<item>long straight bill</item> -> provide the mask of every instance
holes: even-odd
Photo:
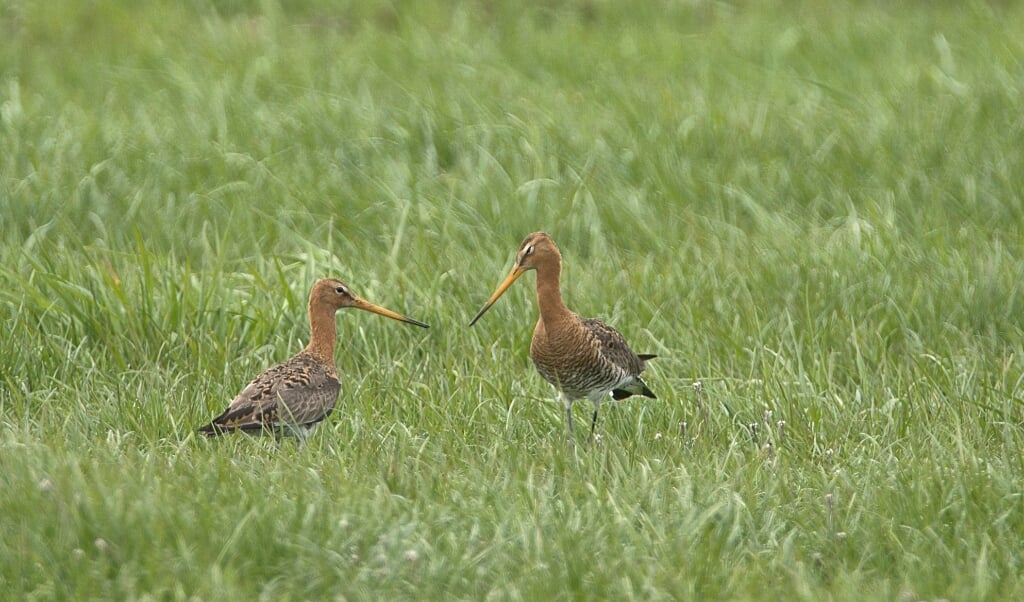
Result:
[[[402,315],[382,307],[369,302],[361,298],[357,297],[353,301],[353,307],[374,313],[400,321],[416,325],[425,328],[429,328],[428,324],[419,321]]]
[[[527,271],[521,267],[516,266],[506,278],[499,286],[489,299],[472,320],[469,325],[473,326],[479,319],[501,296],[512,284],[518,278]]]

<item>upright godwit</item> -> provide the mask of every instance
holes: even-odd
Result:
[[[357,308],[425,328],[429,325],[368,302],[352,293],[347,285],[336,279],[325,278],[317,281],[311,289],[308,307],[310,327],[310,342],[305,348],[287,361],[273,366],[256,377],[233,399],[228,408],[208,425],[201,427],[199,431],[211,437],[238,430],[256,433],[289,433],[305,440],[332,411],[340,392],[340,378],[335,366],[334,355],[336,332],[335,312],[342,308]]]
[[[656,398],[639,375],[645,368],[645,361],[656,357],[652,355],[639,355],[632,351],[621,334],[613,328],[596,319],[582,317],[568,309],[563,302],[560,289],[561,255],[553,239],[545,233],[538,232],[528,235],[519,248],[513,269],[470,323],[471,327],[523,273],[529,270],[537,270],[536,293],[540,315],[532,339],[530,355],[540,375],[555,387],[564,405],[569,434],[573,433],[572,404],[576,399],[587,398],[595,404],[589,438],[593,437],[601,404],[610,393],[616,401],[636,394]]]

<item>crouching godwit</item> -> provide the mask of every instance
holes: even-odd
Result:
[[[332,411],[340,392],[340,377],[335,366],[334,355],[336,332],[335,312],[343,308],[357,308],[425,328],[429,325],[368,302],[352,293],[347,285],[335,279],[320,279],[312,286],[308,307],[310,327],[310,340],[306,348],[288,360],[269,368],[254,379],[233,399],[228,408],[208,425],[201,427],[198,431],[211,437],[238,430],[254,433],[289,433],[305,440]]]
[[[519,248],[513,269],[470,323],[471,327],[522,274],[529,270],[537,270],[536,293],[540,315],[532,339],[530,354],[539,374],[555,387],[564,405],[569,434],[573,433],[572,404],[577,399],[588,398],[594,405],[590,434],[593,438],[601,403],[611,394],[616,401],[633,395],[656,397],[640,377],[646,361],[656,356],[635,354],[618,331],[597,319],[583,318],[565,307],[560,290],[561,255],[554,241],[545,233],[539,232],[528,235]]]

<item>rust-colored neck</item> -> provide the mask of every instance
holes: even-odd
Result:
[[[317,357],[326,363],[333,364],[334,360],[334,350],[336,339],[336,329],[335,308],[322,301],[311,299],[308,307],[310,326],[310,341],[306,348],[306,352]]]
[[[561,259],[556,255],[536,266],[537,278],[536,289],[540,318],[546,324],[553,324],[572,314],[562,300],[560,288]]]

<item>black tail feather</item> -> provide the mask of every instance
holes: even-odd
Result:
[[[634,395],[641,395],[645,397],[656,399],[656,396],[644,383],[641,390],[637,392],[625,390],[626,389],[614,389],[612,392],[612,396],[614,400],[621,400]]]

